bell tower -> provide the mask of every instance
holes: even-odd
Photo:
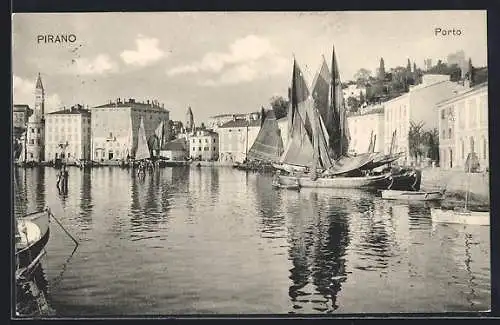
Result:
[[[29,162],[44,162],[44,136],[45,132],[44,131],[45,122],[44,113],[45,93],[40,74],[40,72],[37,77],[34,94],[35,96],[35,102],[33,114],[29,118],[27,128],[27,141],[26,160]]]

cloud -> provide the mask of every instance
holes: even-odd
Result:
[[[229,45],[228,51],[224,52],[210,52],[204,55],[201,60],[190,64],[175,67],[166,71],[169,76],[184,74],[204,72],[221,74],[215,79],[209,79],[199,83],[206,86],[211,86],[221,84],[233,84],[241,82],[246,82],[276,74],[282,73],[286,66],[287,61],[281,56],[268,39],[254,35],[249,35],[243,38],[238,39]]]
[[[116,63],[106,54],[98,54],[95,58],[91,59],[85,58],[81,58],[73,59],[72,62],[73,71],[81,75],[88,75],[103,74],[107,72],[116,72],[118,68]]]
[[[139,34],[139,37],[135,40],[137,48],[136,50],[127,50],[123,51],[120,55],[122,59],[126,64],[138,66],[145,66],[157,61],[164,57],[165,53],[158,47],[159,43],[159,40],[155,38],[147,38]]]
[[[35,97],[34,93],[35,89],[35,80],[29,80],[13,75],[13,104],[25,104],[30,106],[30,108],[34,108]],[[62,101],[58,94],[51,94],[50,96],[46,96],[45,101],[45,114],[56,110],[62,106]]]
[[[222,85],[230,85],[262,79],[270,78],[275,75],[281,74],[289,68],[289,62],[285,59],[281,57],[272,57],[257,61],[252,61],[248,63],[236,65],[226,70],[216,78],[211,78],[200,82],[199,84],[203,86],[209,86],[207,87]]]

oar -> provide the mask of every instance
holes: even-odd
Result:
[[[65,229],[65,228],[57,218],[51,213],[50,209],[47,209],[49,216],[53,218],[63,230],[74,242],[77,247],[79,244],[79,242],[70,234],[68,230]]]

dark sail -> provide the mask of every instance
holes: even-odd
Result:
[[[248,160],[256,160],[274,162],[278,161],[283,153],[283,144],[278,124],[273,110],[267,111],[263,111],[263,122],[256,139],[249,151],[248,156]]]
[[[330,105],[333,116],[332,134],[330,136],[330,145],[333,150],[334,159],[337,159],[343,156],[347,155],[350,137],[347,126],[347,122],[341,81],[334,48],[332,46],[332,67],[330,91],[331,97]]]

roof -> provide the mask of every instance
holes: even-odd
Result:
[[[160,111],[164,111],[168,112],[168,110],[159,106],[155,106],[150,103],[149,104],[147,103],[137,102],[133,101],[135,102],[120,102],[118,103],[114,102],[101,105],[92,107],[93,108],[122,108],[127,107],[140,108]]]
[[[454,102],[463,98],[470,94],[488,89],[488,82],[483,82],[485,83],[482,83],[466,89],[462,91],[457,93],[456,95],[451,98],[446,99],[437,103],[437,106],[440,106]]]
[[[186,145],[186,140],[181,138],[182,139],[176,139],[165,144],[163,150],[170,151],[185,151],[186,149],[187,143]]]
[[[248,113],[228,113],[211,116],[210,118],[220,118],[227,117],[238,116],[236,117],[247,116],[253,114],[258,114],[261,112],[252,112]]]
[[[36,89],[40,89],[42,90],[44,89],[43,86],[41,79],[40,73],[39,73],[37,78],[36,85]]]
[[[89,115],[91,114],[89,110],[80,108],[76,109],[73,108],[69,109],[64,109],[52,112],[47,114],[48,115]]]
[[[16,111],[20,111],[31,110],[29,106],[30,105],[22,104],[14,104],[13,110]]]
[[[239,119],[235,119],[237,120],[232,120],[225,123],[218,128],[228,128],[247,127],[260,127],[261,123],[261,119],[255,120]]]

